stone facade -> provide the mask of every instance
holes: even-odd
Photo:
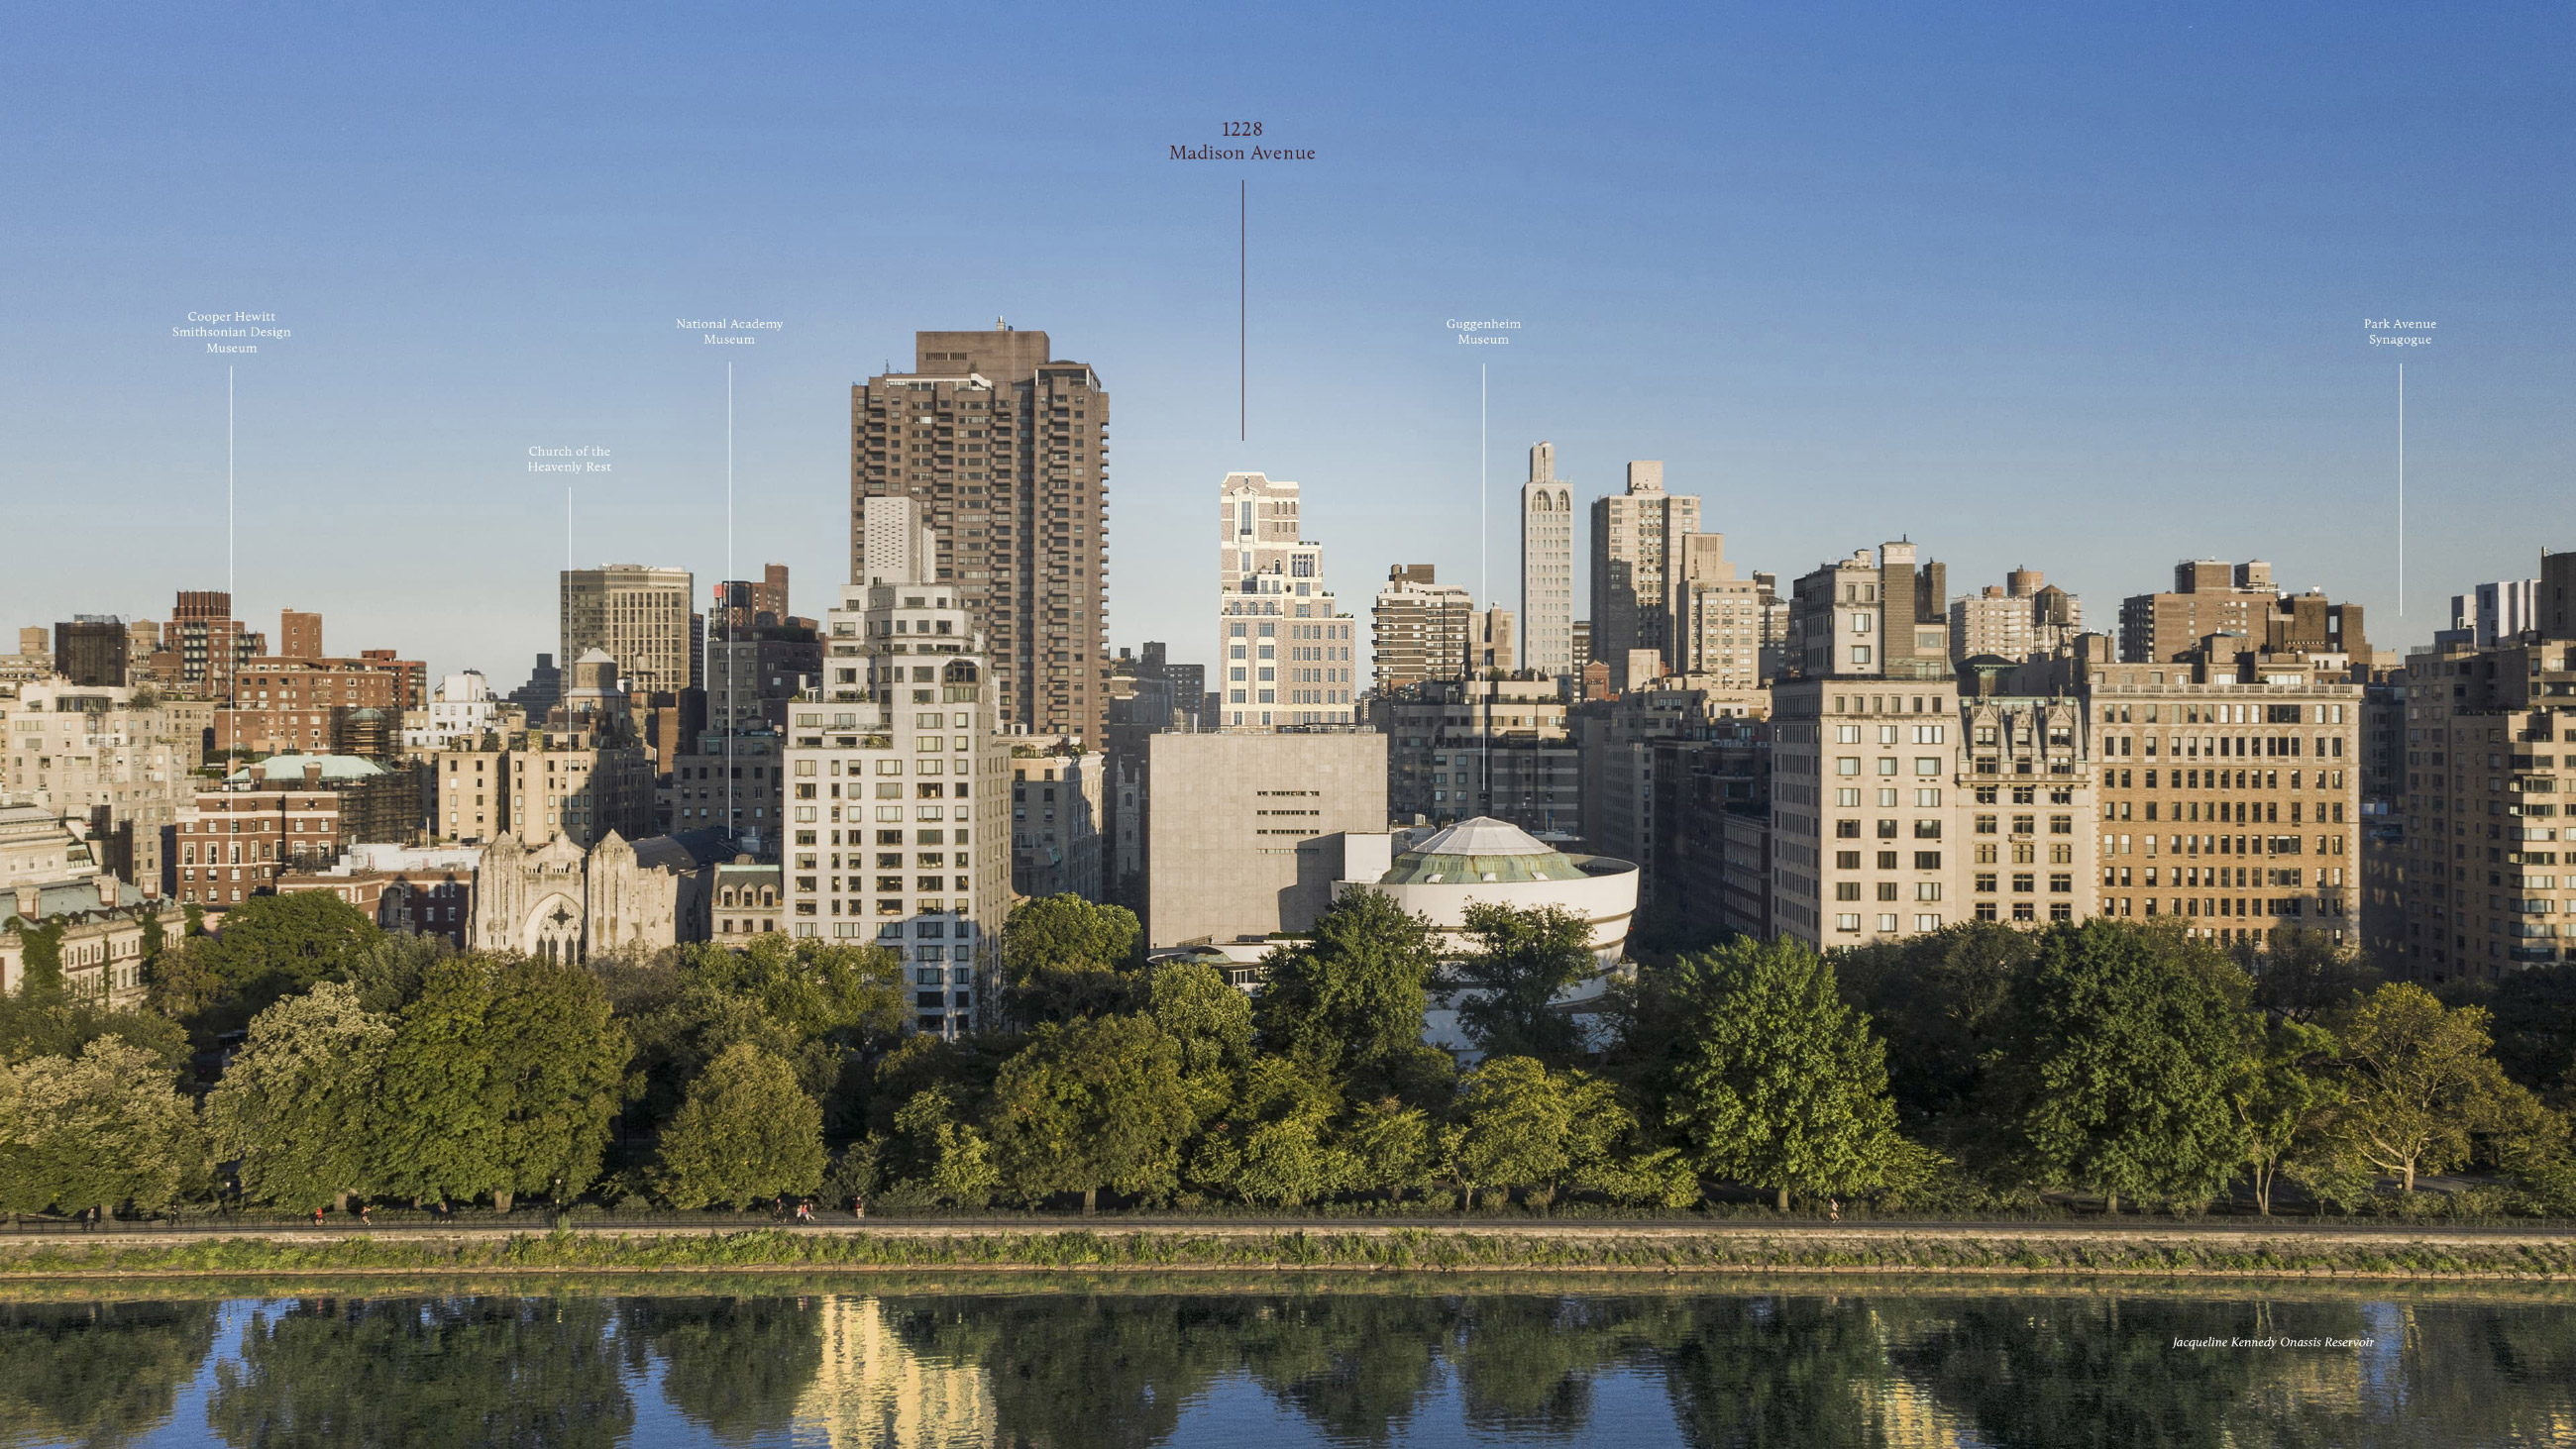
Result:
[[[630,949],[651,950],[705,937],[704,879],[693,857],[675,841],[662,836],[631,844],[612,831],[589,853],[560,834],[532,851],[511,835],[499,838],[485,850],[474,880],[472,943],[475,949],[580,961],[602,953]]]
[[[1159,734],[1150,738],[1146,863],[1148,937],[1154,947],[1306,930],[1329,904],[1334,881],[1344,878],[1343,835],[1387,830],[1387,737],[1373,732],[1316,731],[1269,734]]]

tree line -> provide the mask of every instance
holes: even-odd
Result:
[[[882,949],[776,936],[575,965],[450,951],[435,939],[382,934],[357,910],[321,894],[261,898],[151,953],[145,1007],[114,1011],[39,978],[0,1004],[0,1212],[155,1209],[222,1197],[302,1212],[358,1200],[509,1206],[524,1198],[686,1208],[808,1197],[900,1207],[1127,1203],[1178,1207],[1591,1201],[1682,1208],[1725,1193],[1769,1202],[1965,1213],[2077,1194],[2105,1205],[2192,1209],[2239,1190],[2267,1214],[2283,1192],[2350,1212],[2381,1191],[2472,1164],[2509,1181],[2523,1209],[2576,1212],[2569,1109],[2576,1087],[2576,997],[2565,968],[2539,968],[2443,998],[2312,938],[2244,959],[2173,929],[2104,921],[2029,931],[1984,923],[1822,957],[1793,941],[1732,939],[1634,970],[1582,1016],[1557,998],[1594,969],[1586,923],[1560,910],[1475,907],[1455,944],[1378,892],[1354,892],[1269,956],[1262,988],[1249,996],[1199,960],[1144,961],[1134,915],[1067,895],[1022,903],[1002,931],[1000,1029],[955,1039],[909,1034],[900,963]],[[1434,1002],[1449,1004],[1476,1049],[1469,1063],[1422,1040]]]

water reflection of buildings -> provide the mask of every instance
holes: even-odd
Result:
[[[1894,1449],[1957,1449],[1976,1440],[1962,1440],[1957,1417],[1939,1404],[1931,1390],[1892,1369],[1885,1374],[1863,1378],[1853,1385],[1878,1436],[1872,1441]]]
[[[796,1412],[800,1426],[821,1430],[836,1449],[942,1449],[946,1446],[990,1444],[996,1440],[997,1420],[991,1388],[983,1368],[947,1362],[913,1353],[894,1333],[883,1305],[874,1297],[837,1295],[824,1298],[821,1316],[822,1365]]]

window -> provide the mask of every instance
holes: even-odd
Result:
[[[1835,833],[1837,838],[1851,839],[1860,837],[1860,822],[1856,819],[1840,819],[1835,822]]]
[[[1938,776],[1941,772],[1941,758],[1934,755],[1914,758],[1915,774],[1919,777],[1929,777]]]
[[[1914,821],[1913,832],[1914,838],[1936,840],[1941,839],[1943,834],[1942,823],[1939,819],[1918,818]]]
[[[1942,899],[1942,883],[1935,881],[1917,882],[1915,896],[1918,901],[1937,901]]]
[[[1839,913],[1834,916],[1835,930],[1845,932],[1857,932],[1860,928],[1860,916],[1856,913]]]
[[[1943,917],[1938,914],[1916,914],[1915,919],[1915,930],[1923,932],[1930,932],[1942,929]]]
[[[1891,881],[1877,883],[1875,892],[1876,898],[1881,901],[1893,901],[1898,899],[1898,883]]]
[[[1861,760],[1857,757],[1836,757],[1836,774],[1843,776],[1858,776],[1861,772]]]
[[[1857,850],[1841,850],[1836,852],[1835,863],[1837,869],[1856,870],[1861,868],[1861,852]]]
[[[1858,901],[1860,897],[1860,886],[1858,882],[1836,882],[1835,887],[1835,899],[1839,901]]]
[[[1941,868],[1941,851],[1914,851],[1914,868],[1918,870],[1937,870]]]
[[[2073,877],[2071,873],[2052,873],[2050,877],[2050,893],[2055,894],[2071,894],[2073,890]]]

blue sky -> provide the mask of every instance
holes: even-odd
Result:
[[[1954,591],[2027,563],[2080,593],[2097,628],[2185,556],[2269,557],[2281,582],[2367,603],[2374,642],[2419,642],[2472,582],[2535,573],[2538,549],[2576,547],[2569,266],[2576,237],[2576,15],[2561,7],[1810,6],[1109,9],[1105,7],[11,7],[0,77],[0,274],[11,281],[0,367],[0,625],[107,611],[165,617],[175,588],[223,586],[225,362],[168,335],[189,310],[272,309],[295,336],[235,362],[238,607],[322,609],[334,651],[385,646],[513,686],[554,636],[562,483],[524,473],[529,446],[608,446],[616,469],[575,495],[575,557],[686,566],[710,584],[726,565],[724,362],[735,364],[733,561],[791,563],[801,610],[820,612],[846,565],[847,392],[930,327],[1041,327],[1113,389],[1112,638],[1203,658],[1214,575],[1211,495],[1229,468],[1301,479],[1307,523],[1353,613],[1398,561],[1476,579],[1479,363],[1487,370],[1491,594],[1513,604],[1513,495],[1530,441],[1547,437],[1581,491],[1615,490],[1627,458],[1661,458],[1742,567],[1784,574],[1904,534],[1950,564]],[[2396,618],[2395,357],[2364,342],[2363,317],[2433,318],[2435,343],[2407,355],[2407,617]],[[1232,118],[1319,159],[1263,166],[1170,161]],[[1237,181],[1249,178],[1249,441],[1237,440]],[[708,312],[782,319],[756,348],[706,348],[671,323]],[[1517,318],[1509,348],[1459,348],[1447,318]]]

